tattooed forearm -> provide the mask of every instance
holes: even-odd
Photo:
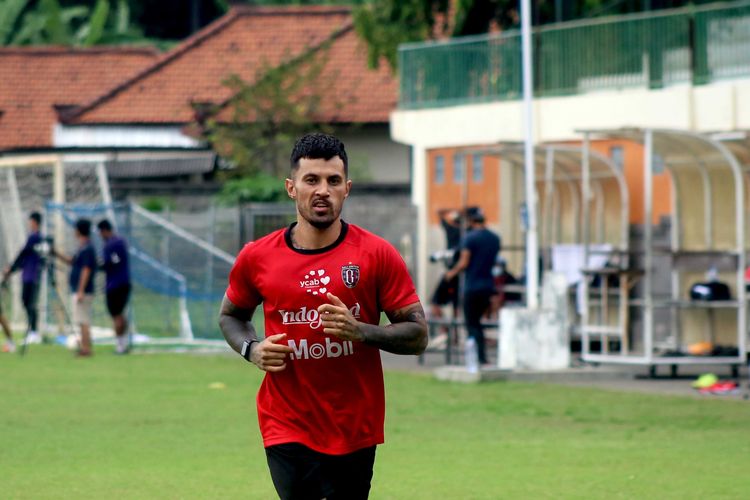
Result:
[[[225,295],[220,308],[219,323],[220,329],[230,347],[239,353],[243,342],[249,339],[257,339],[257,334],[251,320],[254,310],[242,309],[233,304]]]
[[[388,314],[391,323],[387,326],[381,326],[361,324],[360,328],[364,336],[364,342],[377,347],[383,350],[397,354],[421,354],[427,346],[427,325],[421,304],[416,303]]]

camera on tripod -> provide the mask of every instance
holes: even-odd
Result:
[[[38,256],[44,260],[48,259],[49,257],[54,255],[54,237],[50,236],[45,236],[40,239],[42,240],[33,247]]]
[[[451,266],[455,258],[456,250],[452,249],[445,249],[436,251],[430,254],[429,259],[430,263],[442,263],[447,266]]]

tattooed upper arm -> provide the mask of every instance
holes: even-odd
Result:
[[[232,303],[230,299],[225,295],[224,296],[221,304],[220,313],[221,316],[230,316],[243,321],[250,321],[252,317],[254,312],[254,308],[252,309],[242,308]]]
[[[386,313],[392,324],[407,322],[412,322],[424,325],[426,326],[426,322],[425,315],[421,303],[416,302],[395,311],[389,312]]]

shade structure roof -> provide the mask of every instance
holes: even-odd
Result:
[[[623,129],[582,131],[591,138],[624,139],[646,145],[644,156],[644,176],[647,180],[660,173],[667,172],[670,176],[673,194],[671,245],[673,251],[737,251],[746,245],[747,181],[744,177],[743,168],[737,154],[742,152],[750,158],[750,149],[741,144],[729,145],[707,134],[681,130],[634,128]],[[650,204],[652,200],[647,197],[644,201],[646,205],[647,220],[650,220]],[[649,148],[653,154],[648,158]]]
[[[539,200],[540,240],[542,246],[550,246],[559,243],[582,243],[586,237],[593,243],[609,243],[615,248],[626,250],[628,245],[628,192],[623,172],[607,157],[594,151],[587,151],[581,147],[564,144],[537,145],[534,149],[535,180]],[[477,147],[463,150],[467,153],[498,157],[512,167],[524,170],[524,149],[522,144],[507,143],[490,146]],[[588,206],[583,203],[584,198],[589,200]]]

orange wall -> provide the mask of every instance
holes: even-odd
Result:
[[[462,184],[454,181],[454,154],[466,148],[442,148],[428,151],[428,206],[431,224],[439,224],[438,210],[446,208],[460,209],[462,205]],[[629,220],[631,224],[642,224],[644,219],[643,180],[643,146],[634,142],[619,140],[602,140],[590,142],[592,149],[610,158],[612,148],[619,146],[623,148],[624,164],[624,174],[629,194]],[[484,181],[478,184],[472,179],[473,157],[468,153],[465,160],[468,179],[468,206],[480,206],[485,213],[489,224],[497,224],[500,218],[499,207],[499,159],[495,157],[484,157]],[[654,195],[652,223],[657,224],[662,217],[671,214],[671,189],[668,174],[664,173],[654,176],[653,182]],[[443,157],[444,167],[444,180],[440,184],[436,182],[436,159],[439,155]],[[567,144],[580,146],[581,142],[572,142]]]
[[[634,142],[621,140],[591,141],[591,148],[607,157],[611,157],[611,148],[618,146],[623,147],[624,161],[624,173],[629,194],[630,214],[629,218],[630,224],[644,224],[644,204],[643,145]],[[652,223],[657,225],[663,216],[668,216],[671,212],[671,188],[668,173],[663,173],[653,177],[653,206]]]
[[[428,199],[428,206],[431,224],[439,224],[439,218],[437,214],[439,209],[461,209],[463,204],[463,183],[454,181],[454,156],[458,150],[451,148],[430,150],[428,154],[428,184],[429,188]],[[488,224],[497,224],[499,220],[499,199],[498,195],[499,183],[499,162],[498,158],[484,157],[483,162],[483,182],[478,183],[473,180],[473,159],[472,155],[465,155],[465,174],[468,178],[467,195],[467,206],[480,206],[485,213]],[[436,182],[436,160],[437,156],[442,156],[444,163],[444,180],[440,184]]]

